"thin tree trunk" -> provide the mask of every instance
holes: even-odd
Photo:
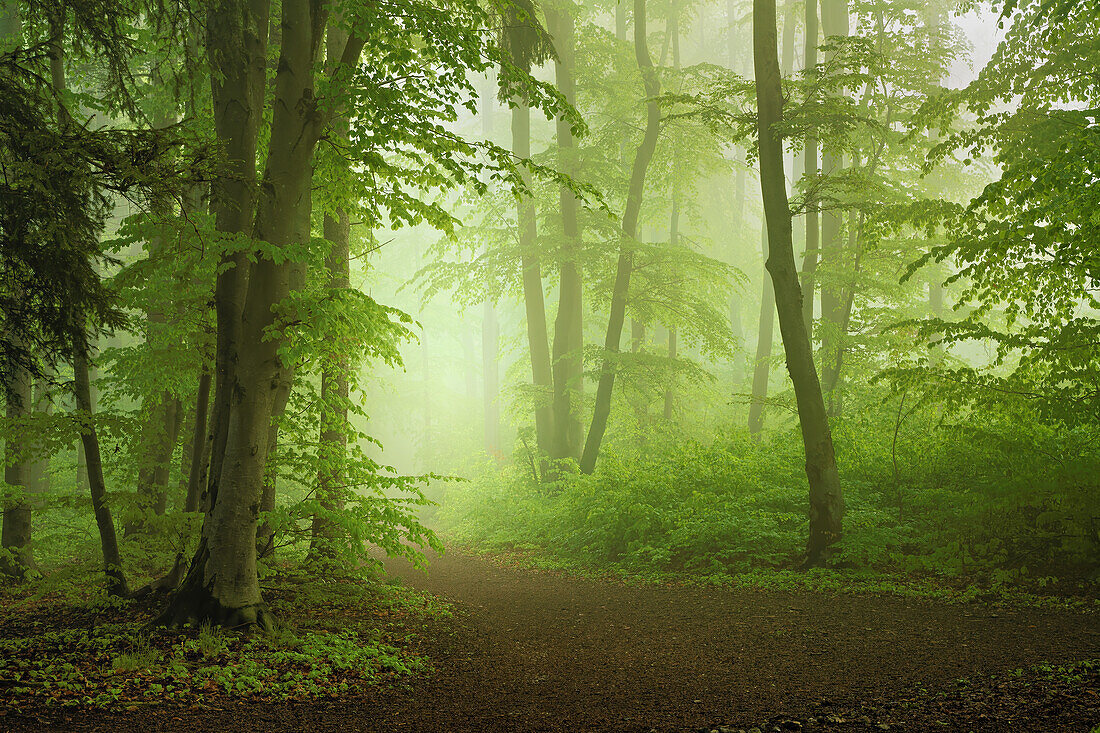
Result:
[[[757,342],[748,419],[749,434],[758,440],[763,428],[770,376],[771,358],[774,335],[774,324],[776,309],[774,290],[772,281],[765,268],[763,275],[761,302],[758,323]],[[768,262],[769,254],[768,230],[765,222],[761,230],[761,249],[764,261]]]
[[[671,209],[669,231],[669,246],[674,250],[679,243],[680,194],[679,185],[679,152],[674,148],[672,152],[672,176]],[[681,69],[679,27],[679,10],[678,3],[674,2],[671,8],[671,19],[668,32],[671,39],[673,67],[678,76]],[[670,368],[668,382],[663,399],[663,415],[665,420],[672,420],[675,395],[675,371]],[[677,356],[677,343],[678,333],[675,325],[668,325],[668,345],[667,354],[671,368]]]
[[[831,546],[842,537],[843,500],[828,420],[801,306],[801,293],[793,250],[791,216],[783,172],[783,139],[777,128],[783,123],[782,108],[783,100],[777,50],[775,0],[754,0],[753,15],[754,59],[757,95],[760,176],[763,202],[769,235],[769,253],[766,265],[774,284],[777,308],[788,369],[793,383],[806,455],[806,471],[809,485],[810,529],[807,547],[808,565],[820,564],[827,559]]]
[[[673,411],[675,400],[675,392],[673,386],[673,382],[674,376],[670,376],[670,383],[664,394],[664,404],[663,415],[666,420],[671,420],[673,416]],[[677,345],[678,335],[676,327],[670,327],[668,333],[668,349],[667,353],[670,363],[673,363],[677,357]]]
[[[348,435],[349,361],[346,355],[338,355],[334,362],[323,364],[321,380],[321,416],[318,481],[318,498],[322,511],[313,516],[311,531],[310,556],[316,558],[333,556],[339,535],[339,526],[329,515],[342,509],[344,505],[346,449]],[[324,237],[333,244],[326,259],[326,267],[329,277],[328,287],[331,291],[350,288],[350,222],[346,210],[339,209],[335,217],[326,213],[324,220]]]
[[[930,269],[928,283],[928,303],[930,312],[934,318],[942,318],[944,307],[944,290],[940,271],[938,267]],[[934,367],[942,366],[944,351],[941,339],[937,334],[929,345],[929,364]]]
[[[646,172],[655,150],[659,131],[660,112],[656,98],[660,91],[660,84],[647,47],[646,0],[634,0],[634,40],[636,60],[644,82],[647,115],[645,130],[634,160],[622,222],[622,240],[613,289],[605,347],[607,354],[604,358],[597,390],[593,415],[580,464],[582,473],[591,474],[594,470],[611,409],[611,401],[615,377],[615,358],[619,351],[633,261],[633,249],[644,188]]]
[[[522,280],[527,326],[528,344],[531,357],[533,383],[536,391],[535,404],[536,441],[540,455],[547,455],[553,440],[552,373],[547,328],[541,266],[537,250],[536,213],[532,195],[524,194],[517,203],[517,211],[521,256]],[[512,112],[512,151],[519,159],[530,158],[530,108],[525,100],[517,100]],[[525,180],[530,184],[530,175],[524,172]]]
[[[484,450],[488,456],[502,456],[499,395],[500,394],[499,359],[500,328],[495,306],[496,284],[489,281],[486,285],[486,295],[482,309],[482,361]],[[491,73],[483,101],[481,113],[483,135],[488,140],[492,140],[494,135],[496,79]]]
[[[87,458],[88,474],[92,507],[99,533],[108,595],[123,597],[129,595],[129,588],[122,566],[114,523],[106,498],[106,489],[99,443],[94,421],[94,407],[91,398],[88,361],[86,355],[80,354],[74,358],[74,395],[77,407],[77,417],[82,444]]]
[[[582,278],[577,259],[582,245],[578,214],[579,203],[568,186],[561,186],[560,197],[564,242],[560,259],[559,302],[554,328],[553,355],[553,416],[554,436],[551,458],[579,460],[583,437],[580,419],[576,413],[583,384],[583,335]],[[546,12],[549,30],[553,37],[557,56],[555,67],[557,87],[570,105],[576,102],[574,71],[574,22],[569,10],[553,11],[548,8]],[[559,168],[566,173],[574,172],[575,142],[569,121],[560,116],[556,123]]]
[[[816,293],[816,270],[818,262],[818,250],[820,246],[820,225],[816,199],[807,196],[805,253],[802,268],[803,316],[812,342],[813,330],[814,304]],[[818,38],[819,32],[817,0],[805,0],[805,30],[804,69],[809,70],[817,67],[818,57]],[[807,134],[804,151],[804,174],[808,179],[818,174],[818,142],[816,137]]]
[[[321,381],[321,413],[318,458],[318,500],[321,510],[312,517],[309,557],[316,559],[335,556],[340,532],[339,524],[330,515],[343,509],[346,477],[347,444],[349,429],[348,413],[350,360],[347,353],[339,353],[323,362]],[[350,220],[347,210],[339,207],[335,213],[325,212],[323,223],[323,237],[331,243],[325,262],[329,291],[346,291],[350,286]],[[329,28],[326,43],[326,67],[331,73],[347,43],[347,33],[334,26]],[[348,139],[349,121],[347,116],[332,120],[330,135],[340,143]]]
[[[25,422],[31,413],[33,402],[32,386],[33,380],[29,369],[13,361],[9,361],[9,374],[5,386],[6,414],[9,436],[5,443],[5,483],[13,487],[19,487],[22,493],[6,502],[3,508],[2,537],[0,544],[10,555],[0,553],[0,570],[6,575],[21,581],[35,572],[32,541],[32,503],[29,496],[32,480],[32,452],[34,448],[25,440],[26,432]]]
[[[821,284],[821,324],[822,358],[825,363],[835,363],[839,352],[844,299],[839,277],[843,256],[843,245],[840,236],[843,224],[843,213],[836,208],[823,212],[822,218],[820,247],[821,257],[830,267],[830,277]],[[848,35],[847,0],[821,0],[821,26],[826,37],[838,36],[843,37]],[[843,153],[826,144],[822,152],[822,173],[827,176],[837,176],[844,167]],[[832,384],[824,384],[825,389],[831,393]]]

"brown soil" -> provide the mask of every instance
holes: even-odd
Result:
[[[12,730],[129,731],[567,731],[796,730],[1089,731],[1100,722],[1100,666],[1071,679],[1033,671],[1018,677],[1006,673],[1043,662],[1057,664],[1100,658],[1100,626],[1095,615],[945,605],[908,598],[675,587],[640,587],[505,567],[483,559],[453,553],[433,562],[428,576],[396,563],[392,570],[409,585],[436,593],[455,604],[457,616],[430,629],[424,645],[439,671],[404,687],[373,689],[353,698],[305,703],[244,703],[219,709],[150,708],[114,714],[55,711],[31,718],[0,720]]]

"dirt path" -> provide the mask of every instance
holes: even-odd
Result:
[[[1012,688],[996,695],[978,690],[955,703],[933,701],[934,691],[955,688],[957,678],[1003,672],[1045,661],[1055,663],[1100,657],[1100,625],[1095,617],[1034,611],[991,611],[975,606],[947,606],[910,599],[691,588],[637,587],[499,567],[482,559],[453,554],[434,561],[427,577],[398,563],[391,569],[409,585],[439,594],[457,606],[453,628],[437,629],[428,649],[441,671],[409,689],[376,690],[352,700],[305,704],[247,705],[221,710],[126,713],[109,723],[71,719],[63,730],[253,731],[664,731],[786,727],[791,730],[876,730],[885,725],[904,730],[977,730],[1087,730],[1100,720],[1100,684],[1095,677],[1066,691],[1058,686]],[[906,709],[904,700],[916,700],[917,707]]]

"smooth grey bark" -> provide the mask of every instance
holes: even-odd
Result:
[[[644,189],[646,172],[655,150],[659,133],[660,111],[656,98],[660,92],[660,82],[650,56],[647,43],[646,0],[634,0],[634,42],[636,61],[643,78],[646,106],[646,123],[642,140],[636,152],[632,168],[627,199],[622,219],[622,237],[611,301],[604,356],[596,395],[593,415],[579,466],[583,473],[591,474],[594,470],[609,416],[615,378],[616,360],[621,340],[633,261],[633,250]]]
[[[220,73],[210,74],[215,135],[225,157],[225,168],[212,184],[210,209],[215,221],[215,229],[229,241],[249,235],[256,206],[256,174],[258,135],[263,116],[270,12],[270,0],[213,0],[206,8],[206,47],[208,64]],[[222,253],[214,294],[217,327],[215,353],[214,394],[209,422],[210,434],[208,484],[200,503],[205,509],[213,505],[217,495],[225,447],[237,359],[238,333],[248,285],[249,268],[246,247],[239,245]]]
[[[775,0],[754,0],[753,11],[754,60],[757,98],[760,179],[769,239],[769,253],[766,266],[774,285],[777,309],[788,370],[794,387],[806,457],[806,470],[809,486],[809,511],[810,529],[807,547],[807,564],[818,565],[828,559],[830,549],[842,536],[843,501],[829,424],[801,306],[801,292],[793,250],[792,221],[783,170],[783,140],[779,128],[783,120],[783,98],[777,49]]]
[[[564,242],[559,260],[559,301],[555,321],[552,359],[554,436],[550,454],[552,458],[579,460],[583,437],[583,430],[578,413],[583,380],[583,335],[582,278],[578,260],[582,244],[578,214],[579,202],[571,190],[563,185],[560,189],[560,204]],[[555,67],[557,88],[571,105],[576,103],[575,74],[575,37],[573,7],[558,11],[547,8],[546,13],[548,29],[553,38],[557,56]],[[574,173],[575,141],[569,121],[560,115],[556,121],[559,168],[566,173]]]
[[[298,278],[296,265],[292,260],[277,261],[261,250],[250,267],[239,327],[235,329],[236,374],[231,387],[232,400],[225,432],[225,452],[218,467],[220,474],[212,483],[213,496],[187,576],[157,621],[169,625],[212,623],[227,626],[257,626],[269,629],[273,622],[261,596],[257,572],[256,533],[269,444],[269,432],[281,385],[293,383],[293,364],[284,364],[278,355],[284,339],[267,337],[277,317],[272,307],[290,295]],[[319,109],[314,93],[314,62],[327,19],[326,7],[310,0],[282,0],[281,47],[275,86],[269,149],[251,237],[281,249],[304,245],[302,221],[308,221],[313,152],[329,119]],[[364,42],[354,37],[345,46],[333,77],[344,75],[357,62]],[[246,120],[262,111],[253,106]],[[214,14],[212,22],[231,22]],[[331,85],[338,88],[339,77]]]

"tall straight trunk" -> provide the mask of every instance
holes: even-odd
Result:
[[[577,413],[583,381],[583,335],[582,280],[578,259],[582,245],[578,214],[579,204],[572,191],[564,184],[559,191],[564,241],[560,258],[558,311],[555,319],[553,349],[553,416],[554,436],[550,457],[557,459],[569,458],[579,460],[583,436],[581,423]],[[557,87],[570,104],[575,104],[575,38],[572,8],[554,12],[547,8],[548,29],[553,37],[557,58],[555,66]],[[574,173],[575,140],[568,120],[560,116],[556,122],[559,168],[566,173]]]
[[[631,318],[630,339],[629,345],[631,353],[640,353],[645,350],[646,336],[646,324],[637,318]]]
[[[737,149],[736,154],[733,199],[734,220],[732,230],[733,241],[730,254],[731,262],[736,261],[737,253],[743,242],[744,214],[746,196],[746,168],[743,150]],[[740,294],[731,289],[729,301],[730,317],[735,339],[742,350],[747,347],[744,331],[742,315],[742,302]],[[733,374],[734,383],[738,390],[742,389],[746,376],[746,360],[739,355],[734,359]]]
[[[300,268],[291,260],[278,260],[258,251],[250,269],[236,345],[236,373],[231,390],[233,398],[225,436],[225,453],[219,464],[220,476],[210,484],[215,490],[187,576],[157,621],[171,625],[208,622],[229,626],[271,626],[272,620],[262,600],[257,571],[256,539],[259,508],[267,460],[270,428],[281,388],[292,383],[294,366],[281,360],[279,352],[285,340],[267,336],[277,324],[273,307],[290,295],[299,279]],[[328,120],[315,103],[313,67],[326,21],[325,9],[311,0],[282,0],[281,49],[275,83],[269,150],[256,210],[253,238],[285,251],[305,246],[303,224],[309,220],[313,152]],[[363,41],[349,39],[337,68],[346,72],[358,62]]]
[[[311,527],[310,556],[315,558],[336,556],[336,544],[340,535],[339,525],[330,515],[343,509],[347,481],[346,476],[347,445],[349,429],[348,417],[350,360],[347,354],[339,353],[322,363],[321,388],[321,413],[318,458],[318,500],[321,510],[313,515]],[[333,212],[326,212],[323,221],[323,237],[331,243],[325,262],[329,290],[334,292],[345,291],[350,288],[350,221],[348,211],[342,207]],[[331,73],[348,41],[347,33],[333,25],[328,30],[326,42],[326,66]],[[347,140],[350,123],[346,115],[332,120],[330,136],[342,142]]]
[[[499,352],[500,330],[494,306],[490,300],[486,300],[483,305],[482,338],[483,396],[484,431],[484,444],[486,453],[491,456],[498,456],[502,452],[500,424],[499,391]]]
[[[816,199],[807,198],[805,251],[802,268],[803,315],[808,333],[813,339],[813,327],[814,305],[816,293],[816,270],[818,262],[818,250],[820,246],[820,225]],[[808,70],[816,68],[818,61],[818,42],[819,30],[817,0],[805,0],[805,32],[804,69]],[[808,179],[818,174],[818,140],[813,136],[808,134],[805,141],[804,156],[804,174]]]
[[[36,508],[39,503],[38,499],[49,491],[51,484],[50,470],[51,466],[51,456],[49,452],[44,450],[34,451],[31,461],[29,475],[29,485]],[[50,415],[53,409],[53,395],[49,377],[40,377],[35,384],[33,409],[36,414],[46,416]]]
[[[757,342],[753,371],[753,375],[748,420],[749,434],[758,439],[763,429],[766,403],[770,376],[771,355],[773,344],[776,307],[773,283],[765,268],[763,276],[761,302],[758,321]],[[769,255],[769,247],[768,230],[765,222],[760,235],[763,260],[767,262]]]
[[[843,214],[838,208],[823,212],[822,218],[820,246],[821,258],[830,267],[830,276],[827,281],[822,283],[820,296],[822,325],[821,329],[822,359],[834,363],[840,347],[844,300],[839,274],[844,253],[841,233],[843,226]],[[826,37],[844,37],[849,34],[847,0],[820,0],[822,30]],[[827,176],[837,176],[844,167],[843,153],[827,144],[822,150],[822,173]],[[831,392],[833,385],[825,384],[826,389]]]
[[[737,0],[727,0],[726,4],[727,40],[727,47],[726,47],[728,66],[733,71],[739,71],[739,47],[735,31],[738,24],[738,19],[737,15],[739,7]]]
[[[91,396],[87,355],[79,354],[73,359],[74,381],[74,391],[80,435],[87,461],[89,483],[92,507],[100,538],[108,596],[125,596],[129,594],[129,588],[122,566],[112,514],[106,500],[106,489],[99,443],[94,420],[94,407]]]
[[[220,72],[210,75],[216,139],[223,149],[225,168],[211,186],[211,208],[217,232],[228,239],[250,234],[256,203],[256,174],[258,133],[262,122],[266,84],[267,47],[271,0],[214,0],[207,6],[206,29],[206,47],[209,65]],[[222,255],[214,293],[217,328],[215,354],[214,395],[209,422],[210,434],[208,484],[203,490],[209,495],[200,502],[210,508],[216,499],[225,449],[238,354],[239,332],[250,270],[247,251],[228,251]]]
[[[801,307],[801,293],[793,250],[791,215],[783,171],[783,141],[779,128],[783,121],[783,98],[777,49],[775,0],[754,0],[753,15],[754,59],[757,95],[760,178],[769,238],[769,253],[766,264],[775,288],[776,302],[788,370],[793,383],[806,456],[806,471],[809,485],[810,529],[807,547],[807,564],[815,565],[826,561],[831,546],[842,537],[843,500],[828,420]]]
[[[195,417],[192,438],[192,449],[187,477],[186,496],[184,506],[184,512],[194,512],[200,510],[200,501],[209,458],[208,452],[210,445],[205,439],[207,428],[209,403],[212,377],[210,369],[204,364],[199,376],[195,407]]]
[[[129,518],[124,527],[124,535],[129,535],[144,528],[148,514],[163,515],[166,509],[170,460],[178,438],[180,414],[180,400],[169,390],[165,389],[155,396],[147,395],[145,407],[146,419],[141,432],[141,451],[137,480],[137,514]],[[147,348],[152,351],[163,345],[163,332],[168,320],[166,313],[158,304],[145,309],[145,340]],[[154,264],[166,258],[167,244],[163,236],[156,234],[148,240],[148,260]],[[151,213],[162,222],[173,216],[171,199],[157,195],[150,203]],[[177,123],[176,115],[162,111],[154,115],[152,125],[160,130]],[[158,73],[154,73],[153,82],[158,85],[165,83]]]
[[[13,487],[19,487],[21,495],[13,497],[4,504],[0,544],[10,555],[0,554],[0,570],[6,575],[21,581],[35,571],[32,541],[32,503],[29,495],[32,481],[32,452],[35,448],[24,439],[27,434],[24,423],[31,414],[33,405],[33,379],[29,370],[21,364],[9,362],[8,378],[4,386],[9,437],[5,442],[5,483]]]
[[[348,430],[349,375],[350,363],[346,355],[337,355],[333,362],[323,364],[321,380],[321,413],[318,482],[318,498],[322,511],[315,514],[312,521],[310,555],[316,558],[334,555],[339,534],[339,526],[330,515],[343,509],[346,478],[346,457]],[[325,260],[329,290],[345,290],[350,287],[350,222],[347,210],[339,209],[334,216],[326,213],[324,220],[324,238],[333,244]]]
[[[756,355],[754,362],[752,388],[748,420],[749,434],[758,441],[763,430],[766,404],[770,381],[776,309],[774,285],[765,270],[763,277]],[[779,71],[784,75],[791,73],[794,62],[794,14],[789,4],[785,13],[781,66]],[[761,237],[761,249],[764,261],[768,259],[769,253],[767,225],[762,220]]]
[[[673,416],[675,400],[675,392],[672,381],[675,377],[670,377],[670,383],[664,394],[663,415],[666,420],[671,420]],[[670,362],[674,362],[677,357],[678,339],[678,333],[676,327],[673,326],[668,329],[668,345],[667,354]]]
[[[462,334],[462,349],[463,353],[462,368],[465,379],[465,402],[470,405],[475,401],[477,389],[477,360],[475,356],[474,335],[472,331],[466,330]]]
[[[496,287],[494,283],[486,283],[486,296],[482,308],[482,383],[484,446],[485,452],[490,456],[502,456],[499,393],[500,393],[499,360],[500,326],[498,321],[494,299]],[[491,74],[481,109],[483,135],[488,140],[492,140],[494,133],[496,80]]]
[[[931,315],[935,318],[942,318],[944,309],[944,289],[941,274],[938,268],[932,268],[929,274],[928,287],[928,304]],[[929,346],[929,364],[934,367],[942,366],[944,351],[942,342],[939,336],[935,336]]]
[[[540,455],[548,454],[553,440],[552,374],[540,258],[537,251],[536,210],[532,195],[524,194],[517,203],[517,219],[521,254],[522,282],[533,383],[536,390],[535,405],[536,440]],[[519,159],[528,159],[531,153],[530,109],[526,100],[517,100],[512,111],[512,151]],[[524,171],[525,182],[530,183],[530,175]]]
[[[675,249],[679,243],[680,198],[679,181],[679,152],[674,148],[672,152],[672,176],[671,209],[669,229],[669,243],[671,248]],[[679,27],[679,10],[678,3],[674,2],[671,8],[671,17],[668,32],[671,41],[673,64],[673,68],[678,75],[681,70]],[[663,415],[665,420],[672,420],[675,395],[675,372],[671,369],[663,400]],[[677,357],[677,345],[678,333],[675,325],[668,325],[667,355],[671,365]]]
[[[23,431],[15,429],[5,444],[5,481],[8,485],[23,487],[24,495],[5,502],[0,530],[0,546],[11,555],[0,554],[0,573],[22,581],[34,568],[32,537],[32,506],[26,493],[29,489],[31,467],[28,462],[27,447],[16,437]],[[9,423],[23,420],[32,408],[32,387],[31,374],[24,366],[9,360],[7,378],[4,385],[7,418]],[[18,42],[22,29],[19,4],[10,0],[0,7],[0,36],[18,46],[23,45]],[[12,343],[16,351],[22,351],[22,343]],[[15,315],[8,313],[9,328]]]
[[[86,461],[88,482],[93,512],[99,532],[108,596],[125,596],[129,594],[129,588],[122,566],[113,519],[106,501],[106,490],[99,444],[95,424],[87,353],[79,351],[73,358],[74,384],[74,393],[80,437]],[[52,89],[60,99],[67,90],[63,44],[64,32],[64,15],[56,10],[49,16],[50,32],[50,66]],[[59,124],[63,127],[69,122],[68,111],[61,106],[58,116]]]
[[[581,472],[588,474],[593,473],[610,413],[615,374],[615,356],[619,351],[633,261],[633,252],[647,169],[655,151],[659,132],[660,112],[656,98],[660,92],[660,84],[647,47],[646,0],[634,0],[634,41],[636,61],[643,77],[646,106],[646,124],[642,140],[635,154],[622,221],[622,239],[613,288],[605,346],[606,355],[603,360],[595,401],[593,416],[580,462]]]
[[[845,263],[846,268],[850,263],[852,276],[846,283],[842,292],[835,358],[825,360],[822,367],[822,383],[827,399],[827,411],[830,416],[841,416],[843,408],[843,390],[839,389],[843,372],[846,345],[855,292],[855,280],[858,276],[862,257],[862,243],[859,236],[859,231],[862,226],[862,217],[853,211],[849,214],[852,224],[849,228],[847,244],[845,248],[846,254],[851,255],[852,261]],[[858,166],[858,158],[852,164]]]

